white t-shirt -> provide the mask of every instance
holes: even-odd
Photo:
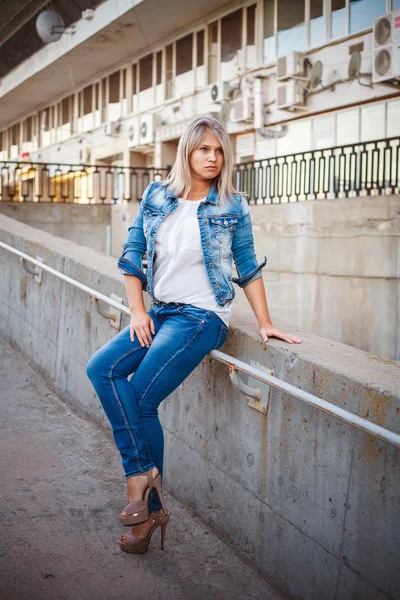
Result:
[[[155,250],[153,266],[153,289],[155,298],[160,301],[167,302],[179,302],[214,311],[228,326],[231,315],[232,300],[223,306],[217,304],[212,286],[209,279],[204,260],[197,214],[198,205],[206,198],[195,201],[179,198],[177,208],[165,218],[158,228],[155,240]]]

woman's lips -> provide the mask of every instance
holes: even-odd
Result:
[[[217,167],[211,166],[206,166],[206,169],[215,170],[217,170]]]

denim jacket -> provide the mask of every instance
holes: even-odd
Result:
[[[263,263],[258,264],[256,259],[249,206],[241,194],[234,195],[221,206],[218,191],[212,184],[207,198],[199,204],[197,214],[206,269],[218,304],[222,306],[233,299],[235,294],[232,281],[242,288],[262,276],[262,269],[268,260],[264,257]],[[178,198],[161,182],[152,182],[146,188],[133,222],[128,231],[128,236],[124,245],[123,252],[116,263],[121,274],[138,276],[142,282],[143,289],[155,300],[153,292],[153,259],[156,233],[162,221],[177,208]],[[143,272],[142,257],[147,250],[148,266],[146,273]],[[232,278],[232,258],[235,262],[238,278]]]

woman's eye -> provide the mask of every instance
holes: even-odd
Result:
[[[218,152],[222,154],[223,154],[223,150],[221,149],[219,149]]]

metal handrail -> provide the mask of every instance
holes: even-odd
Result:
[[[367,420],[294,386],[240,360],[218,350],[213,350],[209,354],[217,360],[228,365],[230,369],[236,369],[316,408],[380,439],[400,448],[400,435]],[[22,260],[30,261],[41,269],[47,271],[96,298],[104,301],[126,315],[130,316],[129,308],[107,296],[77,281],[9,245],[0,241],[0,247],[20,256]]]

